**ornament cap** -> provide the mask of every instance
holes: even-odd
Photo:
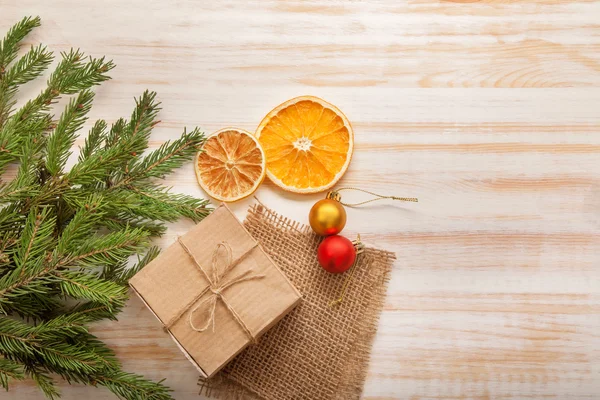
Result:
[[[341,202],[341,196],[339,192],[335,190],[331,191],[329,191],[326,196],[327,199],[335,200],[336,201]]]
[[[357,239],[356,239],[353,241],[352,242],[356,250],[356,253],[357,255],[363,253],[365,249],[365,246],[363,242],[361,241],[360,234],[357,234]]]

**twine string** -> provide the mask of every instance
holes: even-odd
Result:
[[[258,274],[252,275],[253,270],[249,269],[222,283],[222,279],[249,254],[251,249],[235,260],[232,260],[232,250],[230,245],[225,241],[218,243],[213,252],[212,256],[211,275],[206,271],[180,237],[177,237],[178,242],[210,284],[205,288],[174,317],[164,326],[167,330],[182,317],[190,308],[194,304],[210,291],[211,294],[189,311],[188,320],[189,325],[195,332],[204,332],[211,326],[213,333],[215,328],[215,315],[217,303],[220,299],[234,319],[243,330],[253,343],[257,340],[249,328],[240,316],[232,307],[222,292],[233,286],[247,281],[261,279],[266,275]],[[220,273],[218,268],[219,250],[222,246],[227,252],[227,262],[223,272]],[[193,315],[199,310],[208,315],[204,325],[200,327],[195,326],[193,319]],[[256,242],[252,248],[258,245]]]
[[[339,202],[345,206],[354,207],[381,200],[387,199],[410,202],[418,202],[418,198],[408,197],[388,196],[382,195],[366,190],[354,187],[345,187],[334,190],[333,192],[338,193],[344,190],[354,190],[369,194],[375,197],[375,198],[360,202],[356,203],[350,203],[342,202],[340,197]]]

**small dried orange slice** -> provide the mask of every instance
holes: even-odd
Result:
[[[277,185],[286,190],[298,193],[314,193],[329,189],[341,178],[348,168],[353,151],[353,131],[347,118],[337,107],[321,99],[311,96],[303,96],[289,100],[272,110],[263,120],[256,131],[256,135],[265,152],[267,163],[267,176]]]
[[[237,201],[254,193],[265,177],[266,165],[266,158],[260,144],[252,134],[244,130],[232,128],[228,128],[217,131],[207,138],[196,157],[195,168],[197,179],[201,187],[210,196],[220,201],[229,202]]]

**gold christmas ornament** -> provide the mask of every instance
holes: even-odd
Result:
[[[333,192],[329,192],[326,198],[319,201],[311,208],[309,215],[309,223],[316,234],[323,236],[335,235],[342,231],[346,223],[346,211],[339,201],[339,200]]]

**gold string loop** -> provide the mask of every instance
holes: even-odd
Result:
[[[358,188],[352,187],[343,187],[331,191],[327,194],[327,198],[339,201],[344,206],[354,207],[366,204],[372,202],[380,200],[387,199],[410,202],[418,202],[418,198],[407,197],[389,196],[382,195],[366,190]],[[344,190],[354,190],[366,193],[371,195],[375,197],[375,198],[360,202],[356,203],[346,203],[341,201],[341,196],[340,192]]]

